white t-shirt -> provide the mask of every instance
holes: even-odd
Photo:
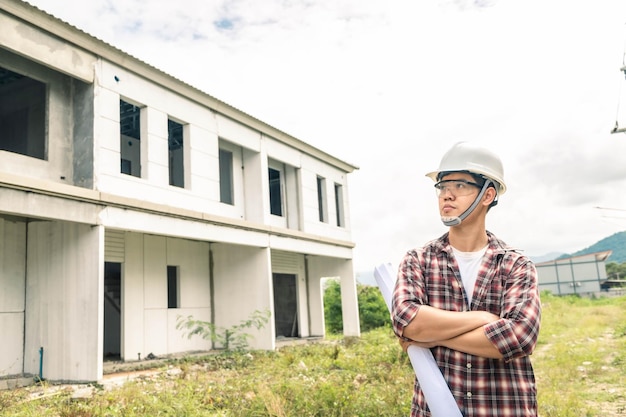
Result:
[[[475,252],[461,252],[453,247],[453,252],[459,266],[459,271],[465,290],[467,296],[468,304],[471,305],[475,283],[477,278],[478,271],[480,267],[482,259],[486,251],[487,247],[486,245],[483,249]]]

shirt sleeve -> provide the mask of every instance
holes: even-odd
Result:
[[[539,333],[541,314],[541,307],[538,290],[536,269],[533,263],[522,255],[510,261],[512,267],[503,269],[510,271],[507,276],[501,277],[504,281],[504,287],[502,303],[501,319],[484,327],[486,337],[493,343],[503,356],[503,359],[507,362],[517,358],[530,355],[534,350]]]
[[[406,253],[399,266],[397,279],[392,296],[391,311],[391,315],[392,323],[395,334],[399,337],[403,337],[404,328],[411,322],[418,313],[420,305],[426,304],[426,297],[424,289],[422,270],[419,265],[417,254],[413,251]]]

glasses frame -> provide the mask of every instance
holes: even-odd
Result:
[[[442,196],[446,192],[441,188],[442,184],[451,183],[461,183],[473,186],[480,190],[483,186],[477,183],[470,181],[462,179],[454,179],[450,180],[444,180],[437,182],[434,186],[436,190],[437,196]],[[472,193],[462,194],[458,194],[450,188],[447,188],[451,195],[456,196],[454,197],[461,196],[466,196]]]

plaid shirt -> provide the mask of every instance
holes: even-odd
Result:
[[[535,379],[529,355],[533,352],[539,332],[541,311],[535,267],[529,259],[509,247],[488,231],[488,246],[478,273],[471,305],[468,304],[458,267],[446,234],[422,248],[409,251],[402,260],[392,300],[392,319],[395,333],[402,338],[404,327],[415,318],[421,304],[451,311],[485,310],[497,315],[502,319],[484,326],[485,335],[503,355],[503,360],[490,359],[472,355],[440,346],[431,349],[464,417],[537,416],[537,408]],[[412,417],[431,416],[422,391],[416,379],[411,412]]]

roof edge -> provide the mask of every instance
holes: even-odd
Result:
[[[249,127],[331,164],[349,174],[360,167],[334,156],[248,114],[185,82],[139,59],[104,41],[23,0],[0,1],[0,9],[47,32],[95,55],[124,67],[129,70],[170,90],[186,97],[219,113],[243,123]]]

